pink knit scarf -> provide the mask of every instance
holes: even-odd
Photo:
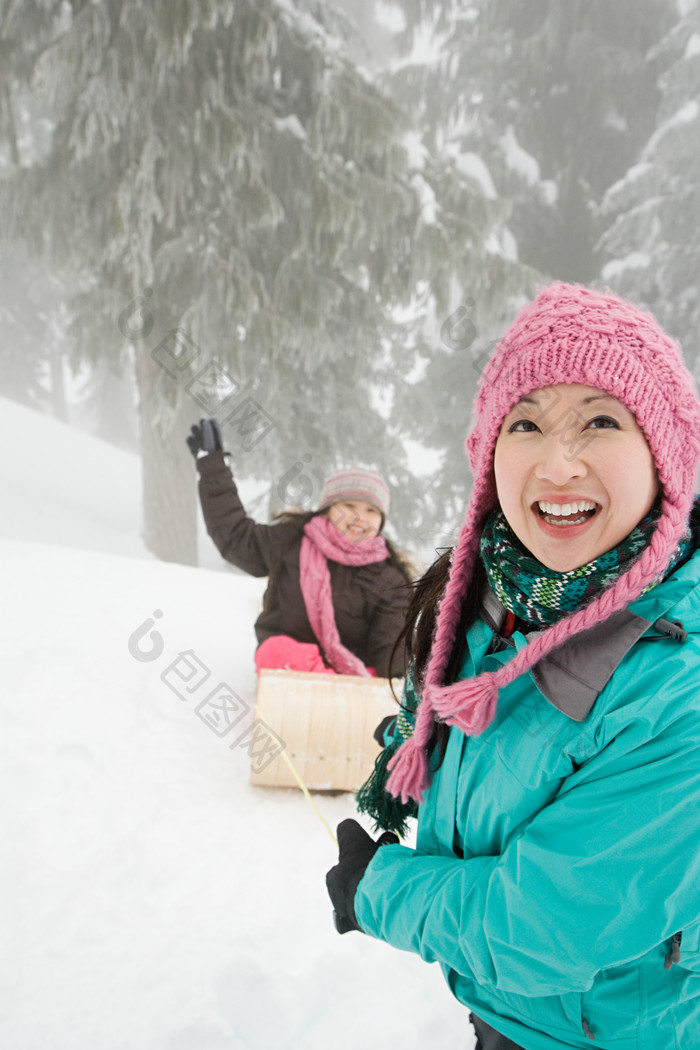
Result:
[[[386,560],[390,553],[383,538],[379,536],[356,542],[344,535],[325,515],[317,515],[306,523],[300,551],[300,578],[301,588],[310,625],[320,644],[327,662],[337,673],[351,675],[370,676],[370,672],[362,661],[341,643],[335,620],[328,560],[351,566],[361,566]]]

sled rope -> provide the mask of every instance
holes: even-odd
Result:
[[[299,786],[321,822],[322,822],[335,845],[336,849],[338,848],[338,841],[331,828],[316,805],[308,789],[285,750],[281,750],[281,755]],[[255,709],[258,716],[262,718],[260,710],[256,702]]]

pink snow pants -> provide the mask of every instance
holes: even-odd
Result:
[[[335,674],[334,670],[326,666],[323,660],[318,645],[311,643],[301,643],[285,635],[270,637],[263,641],[256,651],[255,656],[255,665],[258,672],[263,669],[280,669],[305,672]]]
[[[255,665],[258,673],[263,669],[279,669],[293,671],[317,673],[336,674],[334,669],[325,665],[318,646],[313,643],[301,643],[286,635],[270,636],[261,643],[255,654]],[[372,668],[368,668],[372,676],[376,676],[376,671]]]

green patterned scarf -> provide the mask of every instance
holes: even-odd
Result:
[[[481,552],[490,583],[504,606],[520,618],[534,625],[546,627],[594,598],[624,572],[641,553],[652,535],[658,516],[653,510],[615,549],[605,553],[589,564],[568,572],[557,572],[547,569],[520,544],[501,513],[497,511],[490,517],[483,534]],[[418,806],[411,798],[406,805],[385,791],[389,762],[404,741],[412,735],[419,698],[415,691],[412,667],[407,673],[403,696],[390,744],[378,755],[373,772],[357,794],[358,810],[374,818],[376,829],[391,830],[402,836],[406,834],[409,819],[417,816]],[[700,532],[695,524],[693,533],[689,528],[676,549],[663,576],[667,575],[699,545]],[[700,498],[696,502],[696,513],[700,516]]]
[[[392,831],[402,838],[408,833],[408,820],[417,816],[418,806],[411,798],[406,804],[386,792],[386,782],[388,778],[388,764],[404,742],[412,735],[415,722],[415,715],[420,699],[416,692],[414,682],[413,665],[406,674],[402,698],[395,723],[390,732],[391,741],[378,755],[372,772],[356,795],[358,812],[367,814],[375,820],[374,830]]]
[[[486,522],[481,541],[481,555],[491,587],[503,606],[519,618],[536,627],[546,627],[593,600],[631,567],[648,543],[658,520],[657,512],[650,512],[619,545],[590,562],[573,570],[561,572],[547,568],[520,543],[499,508]],[[674,552],[666,574],[678,563],[688,550],[691,541],[689,531]]]

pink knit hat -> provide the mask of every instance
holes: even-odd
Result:
[[[350,499],[359,499],[371,504],[379,509],[385,519],[388,513],[390,498],[388,486],[379,474],[373,471],[357,467],[341,471],[328,478],[324,483],[320,499],[319,510],[323,510],[337,502]]]
[[[612,295],[555,282],[522,310],[499,344],[482,377],[475,403],[475,423],[465,445],[474,475],[474,486],[452,560],[448,582],[438,608],[435,631],[414,732],[392,759],[387,787],[393,796],[420,801],[427,782],[426,748],[436,718],[475,736],[484,730],[494,718],[499,689],[512,682],[567,639],[626,607],[663,573],[686,530],[694,496],[695,477],[700,455],[700,406],[693,379],[684,364],[680,350],[651,315]],[[601,389],[617,398],[633,413],[652,451],[662,489],[661,514],[649,543],[632,567],[597,599],[543,631],[502,668],[445,687],[445,672],[456,638],[463,598],[478,557],[483,526],[497,504],[493,465],[495,445],[503,420],[514,405],[532,390],[561,383],[577,383]]]

